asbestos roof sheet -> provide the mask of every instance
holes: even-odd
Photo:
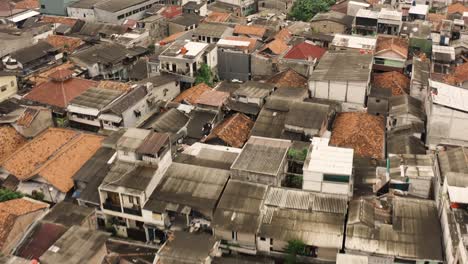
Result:
[[[278,174],[280,167],[284,160],[287,152],[291,143],[289,140],[282,140],[257,137],[251,137],[244,147],[242,151],[230,169],[251,172],[275,176]]]
[[[308,80],[315,81],[367,81],[370,79],[370,75],[372,68],[373,58],[373,54],[361,54],[357,52],[349,51],[328,51],[322,58],[317,66],[311,74]]]
[[[89,108],[92,108],[100,110],[107,106],[123,94],[122,91],[113,90],[101,88],[94,88],[94,87],[87,90],[83,93],[73,99],[70,103],[71,105]]]

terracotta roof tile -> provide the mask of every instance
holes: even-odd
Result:
[[[33,74],[28,80],[37,86],[50,80],[49,76],[53,73],[58,70],[67,69],[71,69],[76,66],[72,63],[68,61],[68,62],[62,64],[48,69],[45,71]]]
[[[229,93],[225,92],[217,91],[213,89],[211,89],[206,91],[202,94],[195,100],[195,104],[211,106],[217,107],[222,106],[229,96]]]
[[[242,25],[237,24],[234,29],[234,33],[236,34],[243,35],[250,35],[254,36],[263,37],[264,36],[266,32],[266,28],[258,26]]]
[[[275,55],[279,55],[286,51],[289,47],[288,46],[283,40],[279,39],[276,39],[266,44],[260,51],[263,52],[269,52]]]
[[[0,126],[0,165],[11,155],[17,150],[21,148],[27,142],[26,139],[21,136],[13,127],[8,126],[4,125],[6,126]]]
[[[182,14],[182,8],[181,6],[171,5],[173,6],[169,6],[165,7],[164,11],[162,12],[162,16],[163,16],[168,19],[171,19]]]
[[[161,40],[159,43],[162,46],[173,42],[179,38],[181,36],[187,33],[188,32],[183,31],[182,32],[178,32],[171,35]]]
[[[84,43],[81,39],[77,38],[58,35],[49,35],[46,40],[47,42],[56,48],[58,48],[69,53],[71,53],[84,44]]]
[[[356,155],[373,158],[383,158],[384,139],[385,127],[383,118],[379,116],[375,116],[366,113],[354,112],[339,113],[334,122],[330,144],[341,147],[353,148]]]
[[[431,28],[432,31],[440,31],[440,29],[442,25],[442,21],[447,18],[446,14],[430,13],[427,16],[427,20],[431,22],[432,25]]]
[[[95,87],[98,83],[95,81],[78,78],[71,78],[64,81],[57,81],[51,80],[47,82],[41,84],[32,89],[25,97],[25,99],[56,107],[65,108],[71,100],[78,96],[91,87]]]
[[[375,74],[373,77],[373,87],[383,88],[392,90],[392,95],[395,96],[400,95],[409,94],[410,83],[410,79],[405,75],[399,72],[395,71],[390,71],[392,72],[387,72],[379,74]]]
[[[106,89],[120,91],[130,91],[132,88],[129,84],[115,81],[103,80],[98,83],[97,88],[101,88]]]
[[[0,248],[4,248],[3,247],[11,231],[16,220],[20,216],[25,215],[48,207],[48,204],[26,198],[20,198],[2,202],[0,204]]]
[[[271,83],[275,84],[275,87],[280,88],[286,88],[290,87],[297,88],[307,88],[307,78],[298,73],[292,69],[288,69],[286,70],[281,72],[274,75],[267,81]]]
[[[455,3],[448,6],[447,10],[447,14],[451,14],[458,13],[463,14],[464,12],[468,12],[468,7],[463,5],[464,4],[457,2],[459,3]]]
[[[43,16],[41,21],[45,23],[47,23],[56,24],[54,23],[62,24],[70,26],[74,26],[78,19],[68,17],[58,16]]]
[[[60,150],[74,138],[79,137],[79,132],[67,129],[49,128],[19,149],[3,163],[3,167],[12,174],[16,176],[20,180],[25,180],[33,176],[35,171],[40,168]]]
[[[39,113],[42,110],[36,108],[28,107],[19,118],[16,122],[17,125],[20,126],[24,127],[28,127],[30,126],[32,122]],[[44,110],[47,111],[49,110]]]
[[[291,39],[292,35],[290,31],[286,28],[285,28],[281,30],[273,37],[276,39],[280,39],[285,42],[289,41]]]
[[[248,139],[251,130],[254,124],[252,120],[243,114],[237,113],[232,116],[226,119],[220,124],[215,127],[210,134],[203,140],[206,141],[216,138],[219,138],[227,144],[232,147],[241,148]]]
[[[173,101],[174,102],[181,103],[185,102],[185,103],[193,105],[196,104],[197,99],[205,92],[210,90],[213,89],[204,83],[201,83],[188,89],[184,91],[176,97]]]
[[[456,67],[455,68],[454,72],[446,76],[445,75],[444,81],[452,85],[463,85],[463,83],[468,81],[468,62],[465,62],[465,63]]]
[[[227,22],[231,16],[231,14],[222,12],[212,12],[206,17],[205,21],[210,22]]]
[[[319,59],[325,54],[326,50],[326,49],[319,47],[307,42],[303,42],[291,48],[284,57],[284,58],[288,59],[303,60],[307,60],[308,58]]]
[[[78,170],[90,159],[101,146],[101,143],[104,137],[88,134],[81,134],[77,139],[64,146],[63,149],[41,168],[37,173],[38,174],[57,189],[65,193],[71,190],[74,186],[73,177]]]
[[[401,38],[397,37],[393,37],[379,36],[377,39],[375,54],[377,55],[382,52],[391,51],[395,52],[401,56],[405,58],[407,58],[408,54],[408,39]]]
[[[39,0],[22,0],[18,2],[16,2],[15,8],[18,9],[38,9],[40,6]]]

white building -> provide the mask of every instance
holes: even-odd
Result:
[[[352,149],[328,146],[329,138],[320,138],[314,137],[309,148],[309,152],[303,167],[303,189],[317,192],[346,195],[352,198],[353,190],[353,182],[352,175],[354,150]]]
[[[95,16],[99,22],[104,22],[108,23],[121,24],[124,20],[129,19],[139,20],[143,18],[147,10],[151,8],[155,4],[160,2],[157,0],[114,0],[112,1],[104,1],[94,5]]]

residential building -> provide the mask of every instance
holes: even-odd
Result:
[[[106,249],[106,242],[110,236],[110,234],[105,232],[87,229],[87,228],[77,226],[73,226],[60,238],[55,242],[51,248],[42,255],[39,259],[41,263],[49,264],[58,263],[65,263],[75,264],[87,262],[96,263],[102,262],[107,252]]]
[[[455,60],[455,52],[454,47],[449,46],[445,46],[433,45],[432,50],[432,68],[431,72],[436,73],[444,74],[448,74],[450,71],[450,69],[453,64]]]
[[[196,14],[203,17],[206,17],[207,15],[208,10],[207,9],[207,3],[203,1],[188,1],[188,2],[184,4],[182,8],[182,12],[185,14]]]
[[[177,41],[173,43],[159,55],[160,65],[160,71],[177,75],[184,84],[186,85],[182,87],[191,86],[195,81],[195,75],[202,65],[205,64],[211,69],[217,68],[217,47],[206,43],[196,42]]]
[[[432,50],[431,23],[425,21],[416,21],[412,22],[403,22],[401,31],[400,32],[400,36],[409,39],[409,55],[414,54],[416,55],[421,53],[425,53],[427,57],[430,57]]]
[[[218,75],[221,80],[232,80],[247,81],[251,79],[251,54],[256,48],[258,41],[252,38],[236,37],[225,37],[218,41],[217,45],[218,47]]]
[[[153,232],[155,230],[148,227],[144,227],[143,223],[154,226],[163,224],[161,217],[157,217],[143,210],[150,201],[150,197],[162,180],[166,171],[172,162],[171,153],[171,145],[168,134],[157,133],[147,130],[132,128],[128,128],[118,134],[115,146],[117,153],[110,168],[98,189],[99,191],[101,213],[96,217],[103,219],[106,224],[113,224],[118,236],[129,238],[142,241],[152,241],[156,239]]]
[[[330,12],[316,14],[310,21],[311,27],[316,33],[333,34],[339,33],[342,34],[350,32],[352,25],[353,21],[353,17],[339,12],[333,11],[328,11]]]
[[[238,16],[247,16],[253,14],[257,11],[257,7],[255,1],[250,0],[246,1],[238,0],[221,0],[220,3],[230,5],[237,9],[239,9],[239,12]]]
[[[220,124],[216,125],[210,132],[203,140],[203,142],[220,143],[220,144],[238,148],[241,148],[248,139],[252,128],[254,123],[250,118],[245,115],[241,113],[237,113],[229,117],[225,118]]]
[[[254,182],[276,186],[280,186],[285,177],[288,162],[286,156],[288,150],[292,142],[288,140],[275,139],[252,136],[243,147],[242,151],[231,166],[231,178],[250,182]],[[263,157],[260,160],[259,157]]]
[[[411,6],[408,12],[408,19],[409,21],[420,20],[426,20],[429,10],[429,5],[423,4],[416,4]]]
[[[345,242],[344,249],[347,254],[357,254],[369,256],[380,256],[380,259],[385,258],[389,258],[391,262],[406,261],[420,262],[429,261],[435,263],[443,263],[441,243],[441,230],[435,201],[419,199],[405,198],[396,196],[389,200],[382,200],[377,198],[353,200],[349,206],[349,216],[347,222],[346,238]],[[402,228],[397,228],[400,224],[414,222],[418,223],[416,227],[409,227],[403,224]],[[401,241],[408,236],[412,237],[413,239],[404,243]],[[374,243],[385,245],[376,247],[370,246]],[[371,234],[379,234],[377,237]]]
[[[111,43],[101,43],[74,53],[70,58],[71,61],[78,65],[87,69],[88,70],[87,75],[92,78],[97,78],[113,80],[124,80],[128,79],[128,74],[129,66],[135,62],[137,58],[146,52],[146,49],[137,47],[128,49],[119,44]]]
[[[333,100],[359,108],[364,106],[366,96],[370,86],[370,79],[371,75],[373,58],[372,54],[361,54],[357,52],[349,51],[328,51],[321,59],[316,67],[311,73],[309,79],[309,89],[312,98],[316,98]]]
[[[181,15],[173,18],[168,21],[168,31],[169,35],[172,35],[176,33],[187,31],[189,31],[197,28],[203,19],[204,18],[200,16],[195,14],[183,14]]]
[[[102,1],[100,0],[77,0],[79,1],[74,1],[66,7],[68,16],[73,18],[80,19],[86,21],[93,22],[97,22],[98,20],[95,13],[94,6]]]
[[[378,16],[377,33],[381,34],[394,35],[399,35],[401,29],[402,23],[402,12],[395,10],[384,8],[382,8],[379,13]]]
[[[0,208],[1,222],[0,228],[2,235],[0,238],[0,250],[3,255],[11,255],[16,246],[26,234],[30,226],[34,224],[34,222],[42,217],[47,213],[49,206],[47,203],[42,202],[28,198],[18,198],[6,201],[0,203]]]
[[[247,115],[257,115],[260,110],[264,104],[266,99],[274,90],[274,86],[270,83],[266,83],[255,81],[248,81],[244,83],[239,88],[232,92],[231,96],[226,105],[226,107],[230,110],[243,113]]]
[[[433,148],[439,145],[447,145],[466,146],[468,142],[467,134],[464,133],[466,120],[468,118],[467,109],[464,103],[465,98],[467,95],[467,90],[461,87],[452,86],[447,84],[430,80],[429,82],[430,88],[430,92],[425,103],[425,110],[427,115],[426,134],[426,143],[429,147]]]
[[[39,10],[41,14],[51,15],[58,16],[66,16],[67,14],[67,8],[70,4],[74,2],[74,0],[41,0],[39,1],[40,5],[40,10]]]
[[[426,100],[429,90],[429,81],[430,77],[431,67],[430,61],[420,59],[416,57],[413,57],[413,61],[411,74],[410,91],[410,95],[422,101]]]
[[[334,146],[354,149],[354,155],[359,156],[381,159],[385,156],[384,150],[385,140],[384,136],[385,128],[384,117],[371,115],[367,113],[353,112],[346,112],[344,113],[339,113],[335,119],[332,130],[332,134],[330,140],[330,145]]]
[[[327,50],[323,48],[318,46],[307,40],[291,47],[280,59],[279,58],[278,67],[280,71],[291,68],[300,74],[308,77],[309,72],[316,66],[318,62]]]
[[[353,26],[353,31],[357,33],[357,34],[366,35],[373,35],[377,34],[377,27],[378,23],[379,13],[380,12],[362,8],[357,11],[355,18]]]
[[[329,146],[329,139],[314,137],[310,146],[308,152],[303,168],[303,178],[302,189],[317,192],[342,195],[351,198],[353,195],[353,179],[352,175],[353,161],[353,149],[336,147]]]
[[[231,27],[224,25],[220,24],[208,23],[201,23],[193,32],[193,39],[201,42],[208,43],[216,43],[221,39],[230,36],[232,36],[233,30]]]
[[[405,69],[406,65],[406,61],[408,57],[408,40],[403,38],[395,37],[388,37],[380,36],[377,38],[377,42],[374,55],[374,60],[373,71],[397,71],[403,73]]]
[[[45,201],[56,203],[64,199],[66,195],[74,187],[72,177],[81,167],[99,148],[103,137],[95,135],[87,134],[67,129],[50,128],[45,131],[23,146],[6,160],[3,162],[3,169],[7,171],[18,180],[15,189],[25,194],[31,195],[38,193],[43,195]]]
[[[425,131],[425,126],[426,116],[424,110],[424,106],[423,102],[419,100],[408,95],[401,95],[390,98],[389,103],[389,109],[387,123],[387,131],[396,131],[410,127],[412,128],[413,135],[417,138],[422,139],[422,135]]]
[[[116,1],[105,1],[99,2],[94,5],[94,9],[95,15],[98,21],[107,23],[120,24],[125,20],[130,19],[138,20],[143,18],[147,10],[151,8],[155,4],[159,2],[156,0],[134,0],[130,1],[124,0],[118,0]]]
[[[16,75],[11,73],[5,72],[0,72],[0,102],[2,102],[6,100],[17,93],[18,92],[18,88],[17,79]]]
[[[331,43],[330,42],[329,50],[358,50],[362,52],[371,53],[375,50],[377,43],[377,39],[373,37],[367,37],[365,36],[353,35],[335,34]]]
[[[315,258],[326,261],[335,261],[336,255],[342,248],[345,233],[344,222],[347,209],[347,199],[342,196],[338,196],[330,194],[324,194],[299,190],[276,187],[270,186],[268,190],[263,205],[261,219],[257,237],[257,246],[258,250],[265,253],[284,252],[288,244],[293,239],[300,239],[305,245],[305,256]]]

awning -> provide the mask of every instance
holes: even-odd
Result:
[[[122,117],[110,114],[102,114],[100,115],[99,115],[98,119],[108,121],[115,123],[118,123],[122,121]]]
[[[15,23],[25,20],[29,18],[41,14],[38,12],[33,10],[29,10],[27,11],[22,13],[14,16],[8,19],[9,20]]]
[[[67,108],[68,112],[81,114],[93,116],[97,116],[99,114],[99,110],[91,108],[86,108],[78,106],[73,105],[69,105]]]

